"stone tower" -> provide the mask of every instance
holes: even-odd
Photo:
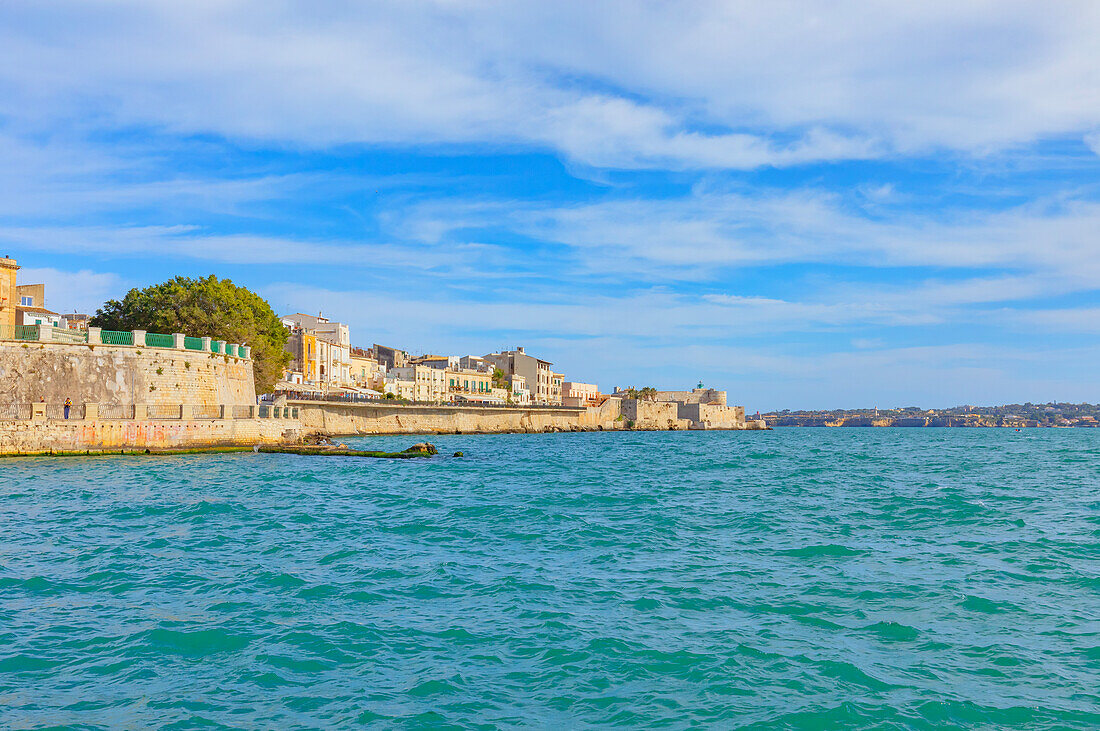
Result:
[[[10,339],[15,337],[16,313],[16,308],[19,303],[18,299],[16,281],[18,266],[15,259],[3,257],[0,261],[0,339]]]

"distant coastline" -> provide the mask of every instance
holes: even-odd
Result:
[[[932,427],[995,428],[1097,428],[1100,424],[1100,405],[1084,403],[1079,404],[1052,402],[1038,404],[1028,403],[995,406],[958,406],[946,409],[924,409],[917,407],[906,407],[889,409],[817,410],[795,411],[786,410],[763,413],[756,417],[766,422],[769,427],[898,427],[909,428]]]

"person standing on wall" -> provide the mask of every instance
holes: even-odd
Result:
[[[71,407],[72,407],[72,403],[71,398],[66,398],[64,405],[64,418],[69,419]]]

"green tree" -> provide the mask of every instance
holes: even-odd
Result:
[[[492,374],[492,383],[494,388],[506,388],[505,375],[503,371],[498,367],[494,367]]]
[[[108,330],[129,330],[140,329],[157,333],[180,333],[251,346],[256,392],[265,393],[270,391],[290,361],[291,355],[285,349],[288,333],[269,303],[248,289],[236,285],[230,280],[210,276],[202,278],[177,277],[163,283],[129,291],[122,300],[111,300],[105,303],[90,320],[91,325]]]

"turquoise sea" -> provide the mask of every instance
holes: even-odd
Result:
[[[1092,729],[1100,727],[1100,430],[788,429],[769,432],[613,433],[434,437],[442,453],[464,450],[466,458],[394,461],[251,454],[1,460],[0,465],[0,728],[699,728],[805,729],[872,728]],[[363,448],[405,448],[415,436],[350,440]]]

